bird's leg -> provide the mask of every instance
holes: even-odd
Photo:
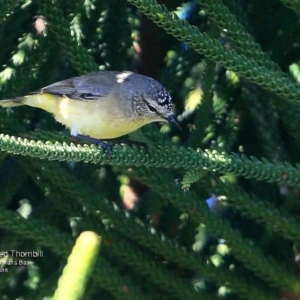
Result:
[[[86,140],[98,146],[103,148],[109,152],[109,154],[112,154],[113,149],[113,145],[111,143],[102,141],[103,140],[98,139],[88,136],[80,134],[77,134],[76,137]]]
[[[106,150],[111,154],[112,154],[113,146],[113,144],[109,142],[105,142],[99,139],[94,138],[86,135],[78,134],[77,133],[76,137],[86,140],[100,147],[104,148],[104,150]],[[114,141],[118,143],[121,143],[129,145],[131,147],[135,145],[136,146],[139,148],[144,148],[149,154],[150,150],[150,149],[147,143],[129,140],[121,140],[115,139]]]

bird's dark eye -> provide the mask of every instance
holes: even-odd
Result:
[[[157,109],[154,107],[150,105],[148,107],[151,112],[156,113],[157,113]]]

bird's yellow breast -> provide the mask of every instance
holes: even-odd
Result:
[[[54,114],[55,119],[70,129],[72,134],[75,135],[78,133],[100,139],[113,139],[127,134],[136,130],[145,124],[142,122],[137,122],[134,120],[134,116],[129,116],[127,112],[121,109],[118,104],[114,103],[114,99],[102,98],[91,100],[81,101],[83,100],[75,100],[55,95],[43,94],[25,96],[23,103],[35,107],[43,109]]]

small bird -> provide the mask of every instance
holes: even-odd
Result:
[[[176,121],[172,112],[172,103],[171,96],[162,85],[153,79],[145,76],[126,71],[122,72],[110,71],[99,71],[57,82],[21,97],[0,101],[0,106],[5,108],[26,105],[43,109],[53,114],[56,120],[70,129],[71,135],[88,140],[98,145],[103,146],[110,151],[107,146],[102,140],[107,140],[114,139],[132,132],[147,124],[154,122],[169,122],[181,129],[179,125]]]

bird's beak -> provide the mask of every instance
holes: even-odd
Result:
[[[170,123],[176,126],[176,127],[182,131],[182,128],[181,127],[176,120],[173,115],[171,115],[165,118],[169,123]]]

